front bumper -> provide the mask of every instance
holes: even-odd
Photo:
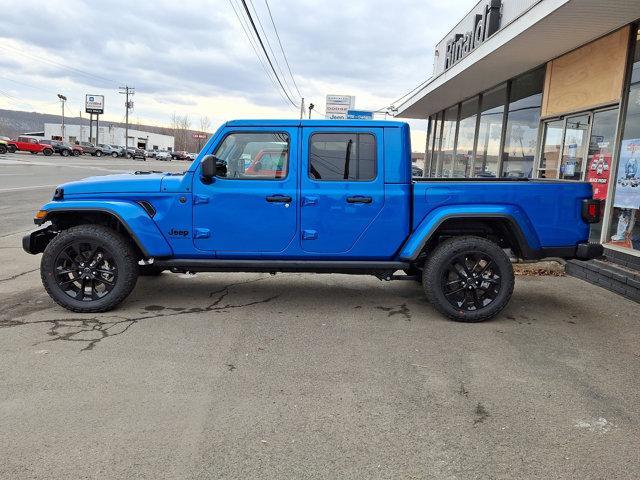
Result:
[[[596,258],[603,257],[604,249],[603,245],[595,243],[579,243],[576,249],[575,257],[582,260],[588,260]]]
[[[55,235],[51,230],[50,226],[33,231],[22,238],[22,246],[25,251],[26,252],[33,255],[40,253],[42,253],[48,244]]]

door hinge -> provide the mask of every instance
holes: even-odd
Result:
[[[210,236],[210,231],[209,229],[201,228],[195,228],[194,231],[194,239],[200,239],[209,238]]]
[[[318,232],[314,230],[302,230],[302,239],[305,240],[314,240],[318,238]]]
[[[204,204],[209,203],[209,196],[203,195],[194,195],[193,198],[193,204]]]

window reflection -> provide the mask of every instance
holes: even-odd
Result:
[[[506,95],[506,84],[486,93],[482,97],[482,109],[480,117],[480,122],[478,134],[477,151],[474,164],[474,176],[479,177],[497,177],[499,166],[499,154]]]
[[[453,178],[462,178],[469,177],[471,173],[470,171],[473,154],[478,106],[478,97],[462,103],[461,108],[455,159],[453,170]]]

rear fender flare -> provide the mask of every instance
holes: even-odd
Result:
[[[401,249],[399,256],[401,260],[416,260],[427,243],[445,221],[455,218],[480,220],[485,219],[503,219],[509,222],[524,257],[532,259],[538,257],[541,247],[537,234],[527,216],[519,207],[508,205],[458,205],[451,207],[446,206],[435,209],[425,216]]]
[[[54,218],[56,214],[65,213],[89,213],[93,212],[110,215],[116,219],[126,230],[145,257],[163,257],[173,255],[173,251],[154,221],[140,205],[132,201],[103,201],[81,200],[65,200],[63,201],[53,201],[44,205],[41,209],[47,211],[47,215],[38,223],[41,224]]]

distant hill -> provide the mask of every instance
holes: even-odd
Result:
[[[14,138],[20,134],[28,132],[44,131],[44,123],[61,123],[62,119],[61,115],[47,114],[32,112],[9,110],[0,109],[0,136],[5,136]],[[158,134],[173,135],[178,142],[178,137],[189,138],[189,145],[183,146],[176,144],[176,150],[184,150],[193,151],[196,147],[197,141],[191,139],[191,133],[203,133],[195,130],[187,130],[186,135],[178,135],[171,128],[133,123],[129,123],[129,128],[136,129]],[[74,124],[89,125],[89,121],[88,117],[69,117],[65,116],[65,124]],[[100,125],[105,126],[111,125],[124,128],[125,124],[120,122],[104,121],[101,120]]]

